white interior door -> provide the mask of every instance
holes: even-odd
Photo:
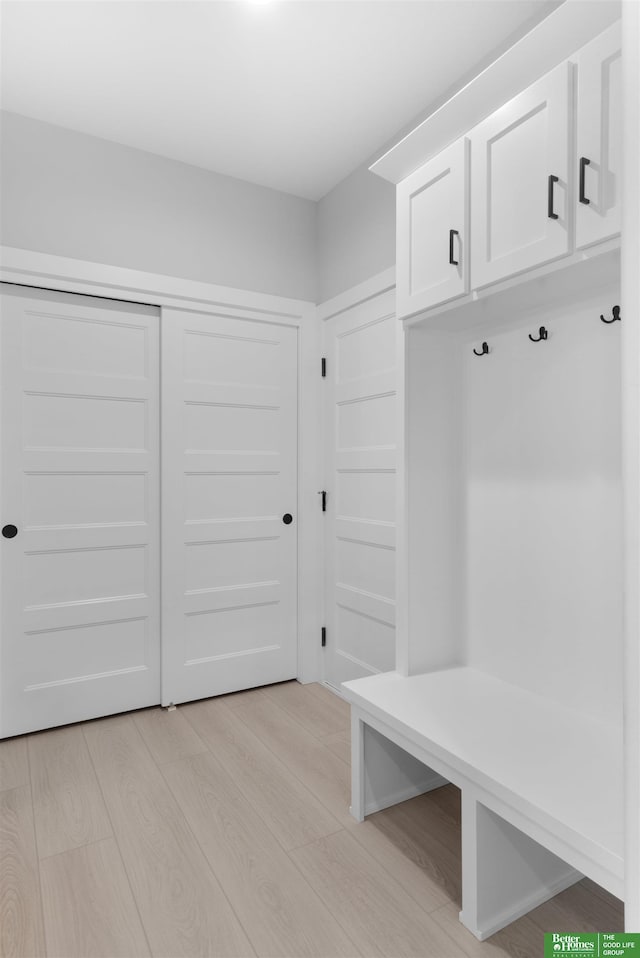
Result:
[[[240,318],[166,309],[162,314],[163,396],[162,460],[163,476],[163,704],[186,701],[297,677],[297,329]]]
[[[3,290],[0,333],[2,458],[0,471],[1,515],[1,735],[8,736],[158,703],[160,696],[158,438],[158,313],[154,308],[8,286]]]
[[[327,321],[324,328],[327,363],[326,391],[324,401],[327,506],[326,553],[326,615],[325,680],[338,688],[343,681],[395,668],[395,582],[396,480],[398,421],[397,393],[398,333],[393,290],[374,298]]]

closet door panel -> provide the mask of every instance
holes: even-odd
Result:
[[[1,351],[2,377],[2,525],[15,524],[19,533],[13,538],[0,540],[2,567],[2,638],[0,643],[2,686],[2,735],[13,735],[158,703],[160,694],[159,583],[159,393],[158,315],[155,309],[71,295],[7,287],[2,297]]]
[[[296,677],[297,668],[297,331],[293,328],[246,319],[166,309],[163,316],[163,704],[183,702]],[[293,517],[289,524],[282,522],[287,512]]]
[[[325,326],[325,351],[327,358],[324,404],[327,507],[326,524],[326,621],[325,679],[338,689],[343,681],[395,668],[395,611],[396,483],[398,428],[397,387],[400,325],[396,319],[394,291],[387,292],[328,320]]]
[[[577,153],[579,192],[577,207],[576,246],[581,248],[606,239],[621,233],[621,207],[622,89],[621,24],[617,22],[581,50],[577,57],[578,85]]]
[[[570,250],[572,215],[569,173],[571,78],[569,64],[565,62],[490,116],[471,131],[471,206],[472,242],[471,287],[478,288],[567,254]]]

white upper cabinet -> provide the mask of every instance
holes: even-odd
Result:
[[[569,63],[565,62],[492,114],[470,132],[471,146],[471,286],[478,288],[568,254],[571,248],[572,208],[570,182],[570,95],[571,73]]]
[[[619,21],[579,51],[576,57],[578,79],[577,96],[577,168],[578,196],[576,226],[576,248],[582,248],[620,233],[621,212],[620,195],[621,169],[621,112],[622,98],[621,75],[621,27]]]
[[[408,315],[453,299],[467,292],[469,272],[468,213],[469,141],[464,137],[454,143],[400,183],[397,190],[397,308],[400,316]]]
[[[622,129],[621,24],[617,21],[532,85],[497,110],[397,185],[397,315],[403,319],[544,265],[620,234],[621,222],[620,186]]]

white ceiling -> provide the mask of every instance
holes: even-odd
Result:
[[[2,108],[317,201],[478,64],[525,23],[549,11],[549,3],[530,0],[276,0],[266,6],[241,0],[136,0],[71,0],[6,0],[2,4]]]

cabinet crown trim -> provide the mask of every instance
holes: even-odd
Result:
[[[396,185],[502,105],[570,56],[621,17],[621,3],[602,0],[586,4],[579,0],[566,1],[494,61],[369,167],[370,171]]]

